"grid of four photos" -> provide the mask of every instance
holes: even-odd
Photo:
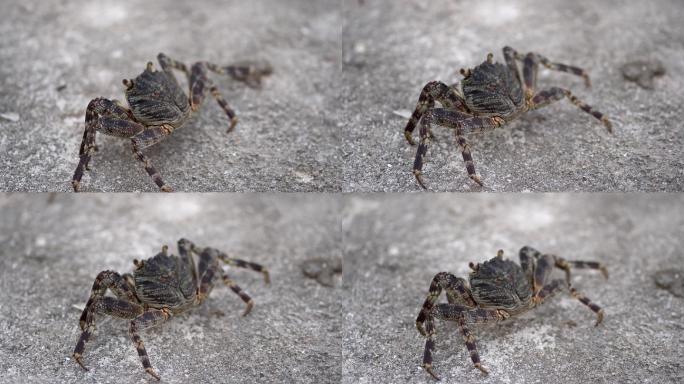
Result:
[[[0,383],[137,382],[203,383],[580,383],[675,383],[684,380],[682,319],[684,315],[684,133],[677,120],[682,111],[684,36],[680,27],[684,6],[675,0],[648,2],[349,0],[54,1],[9,1],[0,4],[0,263]]]

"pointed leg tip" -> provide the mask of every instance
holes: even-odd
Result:
[[[75,353],[71,355],[73,356],[72,357],[79,365],[84,371],[89,371],[89,369],[84,365],[82,361],[82,356],[79,354]]]
[[[75,180],[72,180],[72,187],[74,191],[75,192],[79,192],[80,186],[80,182]]]
[[[602,322],[604,317],[604,313],[602,309],[597,315],[597,320],[595,324],[595,327],[598,327]]]
[[[166,185],[163,186],[159,189],[163,192],[170,193],[175,191],[170,187]]]
[[[270,285],[271,281],[269,272],[267,271],[263,271],[264,278],[265,284]]]
[[[231,117],[229,128],[228,128],[226,133],[228,134],[232,132],[237,124],[238,122],[238,121],[237,117],[233,117],[232,119]]]
[[[246,308],[245,309],[242,314],[242,317],[244,317],[248,315],[251,311],[254,305],[253,301],[250,300],[247,304]]]
[[[607,279],[609,278],[609,274],[606,267],[602,266],[600,269],[601,272],[605,279]]]
[[[425,190],[427,190],[427,188],[423,181],[421,172],[417,170],[414,170],[413,172],[418,184]]]
[[[476,364],[475,367],[480,370],[483,374],[487,375],[489,374],[488,370],[484,368],[481,364]]]
[[[152,368],[148,368],[144,370],[158,381],[162,380],[161,379],[161,378]]]
[[[412,138],[412,134],[410,132],[406,131],[405,130],[404,136],[405,134],[405,138],[407,141],[411,146],[415,146],[417,144],[415,140]]]
[[[424,364],[423,367],[424,370],[433,377],[436,381],[440,381],[440,378],[433,372],[431,364]]]
[[[481,177],[478,175],[473,175],[469,177],[481,187],[484,187]]]

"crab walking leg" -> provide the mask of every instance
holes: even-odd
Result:
[[[536,79],[539,63],[549,69],[574,74],[583,78],[587,87],[592,86],[587,72],[580,68],[560,63],[553,63],[545,57],[537,53],[532,52],[528,53],[524,56],[514,51],[516,59],[522,61],[524,65],[523,72],[525,83],[530,89],[536,89]]]
[[[266,284],[270,284],[270,276],[269,272],[266,268],[259,264],[239,259],[231,258],[226,254],[222,252],[219,252],[218,256],[220,260],[221,260],[228,265],[235,267],[249,269],[258,272],[262,273],[264,280]]]
[[[163,71],[169,75],[173,80],[177,82],[172,70],[175,69],[182,71],[185,74],[188,81],[190,80],[190,73],[188,70],[187,66],[183,63],[170,58],[163,53],[159,53],[157,57],[159,63]]]
[[[483,132],[490,131],[504,124],[504,120],[499,117],[476,117],[463,113],[445,109],[439,108],[430,110],[422,117],[421,126],[421,145],[419,145],[414,164],[414,173],[420,185],[425,188],[421,178],[423,161],[424,156],[427,151],[427,144],[429,144],[429,138],[430,124],[434,121],[435,124],[446,127],[455,129],[457,142],[461,150],[464,161],[469,177],[479,185],[483,185],[480,177],[476,172],[470,149],[464,135],[471,132]],[[426,143],[424,147],[420,147],[424,142]]]
[[[535,301],[536,305],[541,304],[544,300],[553,296],[562,291],[566,285],[563,280],[556,279],[545,285],[535,296]]]
[[[130,323],[129,334],[131,340],[135,346],[145,371],[158,380],[160,380],[160,376],[155,372],[151,365],[143,342],[138,333],[139,330],[150,328],[161,324],[169,319],[171,315],[170,311],[165,308],[161,309],[149,309],[133,319]]]
[[[508,67],[510,72],[514,74],[517,81],[521,84],[520,73],[516,59],[519,55],[518,52],[506,45],[503,49],[503,53],[505,61]]]
[[[415,109],[404,130],[404,134],[407,141],[412,145],[416,144],[412,137],[412,133],[416,126],[419,122],[424,113],[434,107],[434,102],[437,101],[445,108],[461,110],[465,112],[467,109],[463,100],[452,87],[447,86],[444,82],[432,81],[425,85],[420,95]]]
[[[138,300],[131,285],[118,273],[113,271],[101,271],[94,281],[89,299],[81,315],[79,323],[82,330],[85,329],[87,319],[93,310],[92,306],[98,299],[102,298],[108,289],[109,289],[120,299],[136,303]]]
[[[415,156],[413,168],[413,173],[418,183],[423,189],[427,189],[422,179],[422,170],[431,141],[430,120],[431,118],[429,114],[422,118],[420,129],[420,141]]]
[[[416,320],[416,326],[418,330],[423,336],[427,335],[422,325],[430,315],[430,312],[434,306],[443,290],[446,292],[447,300],[452,304],[458,304],[466,306],[474,307],[475,303],[465,280],[447,272],[440,272],[434,276],[430,285],[428,294],[423,304],[420,312]]]
[[[83,330],[72,355],[74,359],[84,370],[88,370],[82,362],[82,357],[84,353],[86,344],[89,340],[95,328],[95,314],[103,314],[126,319],[132,319],[141,314],[144,310],[142,306],[136,303],[110,297],[99,297],[91,305],[88,316],[86,318],[86,322],[82,329]]]
[[[607,269],[605,266],[598,262],[592,261],[574,261],[566,260],[562,258],[557,256],[553,256],[555,261],[555,266],[565,271],[567,284],[570,286],[571,272],[571,268],[588,269],[592,269],[599,270],[606,279],[609,277]]]
[[[146,148],[163,140],[173,132],[173,128],[165,125],[166,126],[154,127],[149,127],[132,137],[132,150],[135,158],[139,160],[143,165],[148,174],[159,188],[164,192],[173,192],[172,188],[164,183],[161,176],[151,163],[147,157],[142,153],[142,149]]]
[[[612,124],[607,117],[587,104],[576,98],[569,90],[557,87],[553,87],[549,89],[540,91],[533,97],[531,109],[537,109],[567,97],[572,103],[585,112],[591,115],[603,123],[609,133],[612,133]]]
[[[204,63],[208,69],[216,73],[230,76],[234,79],[245,83],[252,88],[259,88],[261,85],[261,81],[262,77],[272,74],[273,69],[269,62],[263,61],[241,61],[225,66],[221,66],[207,62]]]
[[[459,326],[462,334],[467,348],[472,361],[475,367],[484,373],[488,375],[488,371],[482,366],[479,355],[477,349],[474,337],[468,328],[466,322],[463,320],[459,321]]]
[[[253,299],[234,282],[225,272],[222,276],[222,279],[225,285],[227,286],[235,293],[245,302],[246,306],[242,316],[246,316],[250,312],[254,305]]]
[[[597,320],[594,326],[598,326],[602,322],[604,315],[603,309],[594,303],[588,298],[581,293],[577,291],[574,287],[570,286],[570,293],[573,297],[577,299],[583,304],[587,306],[594,312],[597,314]]]
[[[89,170],[89,163],[93,154],[96,149],[95,140],[97,130],[108,135],[120,137],[130,137],[144,128],[142,125],[130,120],[129,111],[114,101],[103,98],[96,98],[91,101],[86,109],[84,134],[79,151],[79,162],[72,178],[72,186],[74,191],[78,192],[83,174],[85,170]]]
[[[433,372],[432,367],[432,360],[433,362],[432,353],[435,347],[434,334],[434,326],[432,318],[428,318],[425,324],[427,333],[426,334],[426,339],[424,351],[423,362],[423,367],[435,380],[440,380],[438,376]]]
[[[205,63],[202,62],[194,63],[191,69],[190,80],[190,87],[191,91],[190,100],[191,109],[196,112],[204,99],[206,92],[206,88],[209,88],[210,92],[220,106],[224,111],[230,120],[230,124],[227,133],[230,133],[234,128],[237,123],[237,118],[235,112],[227,103],[211,80],[207,76],[207,71]]]

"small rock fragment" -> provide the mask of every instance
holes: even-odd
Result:
[[[666,71],[664,65],[658,60],[652,60],[648,61],[644,60],[639,60],[627,63],[622,68],[622,73],[625,79],[636,82],[640,87],[647,89],[654,89],[654,77],[660,76],[664,75]]]
[[[301,265],[301,269],[305,276],[316,279],[321,285],[332,287],[334,286],[333,278],[334,274],[338,274],[342,272],[342,262],[341,258],[314,258],[304,261]]]
[[[668,291],[672,294],[677,297],[684,297],[684,271],[675,269],[669,269],[656,272],[654,275],[655,284],[660,288]]]
[[[412,113],[410,110],[405,109],[402,109],[398,110],[394,110],[392,113],[397,116],[402,117],[407,119],[411,117]]]
[[[20,116],[16,113],[12,112],[7,112],[5,113],[0,113],[0,118],[13,122],[16,122],[20,120]]]

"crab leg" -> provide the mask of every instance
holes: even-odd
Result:
[[[412,137],[412,133],[416,126],[419,122],[424,113],[434,107],[434,102],[438,101],[443,107],[466,112],[467,109],[463,100],[455,91],[453,87],[449,87],[445,83],[437,81],[432,81],[425,85],[420,95],[415,109],[404,130],[404,134],[407,141],[412,145],[416,144]]]
[[[83,330],[72,355],[74,359],[84,370],[88,370],[82,362],[82,358],[86,344],[89,340],[95,328],[95,314],[103,314],[126,319],[133,319],[144,311],[142,306],[136,303],[105,296],[96,299],[88,308],[88,314],[81,325]]]
[[[612,123],[601,113],[582,101],[575,97],[569,90],[557,87],[549,88],[551,89],[539,91],[532,99],[531,109],[537,109],[567,97],[572,103],[582,110],[600,121],[605,126],[609,133],[612,133]]]
[[[230,133],[234,128],[237,123],[237,118],[235,112],[227,103],[211,80],[207,76],[207,69],[205,63],[199,62],[192,65],[190,76],[190,104],[193,111],[198,110],[206,94],[206,87],[208,87],[212,95],[220,106],[224,111],[230,120],[230,124],[227,133]]]
[[[160,380],[160,376],[155,372],[151,365],[143,342],[138,333],[139,330],[153,327],[161,324],[169,319],[171,315],[170,311],[165,308],[161,309],[149,309],[138,316],[130,322],[129,335],[135,346],[145,371],[158,380]]]
[[[266,268],[259,264],[239,259],[231,258],[226,254],[219,251],[218,258],[228,265],[239,268],[243,268],[252,270],[260,273],[264,276],[264,280],[266,284],[270,284],[270,276],[269,272]]]
[[[131,139],[132,145],[132,150],[135,158],[141,162],[148,174],[159,188],[164,192],[173,192],[172,188],[164,183],[159,173],[146,156],[142,153],[142,149],[158,143],[173,132],[173,128],[166,126],[159,127],[150,127],[146,128],[141,132],[137,134]]]
[[[447,272],[440,272],[434,276],[429,288],[428,294],[424,302],[420,312],[416,320],[416,326],[419,332],[425,336],[426,332],[423,328],[423,324],[430,315],[432,309],[437,301],[443,289],[446,291],[447,300],[452,304],[459,304],[474,307],[475,303],[465,280]]]

